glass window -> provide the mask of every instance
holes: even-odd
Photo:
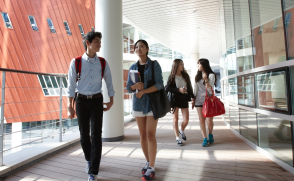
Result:
[[[38,75],[38,78],[40,82],[42,88],[47,88],[45,83],[43,79],[43,76],[42,75]]]
[[[257,98],[256,96],[257,102],[257,107],[275,110],[282,111],[288,111],[287,96],[286,72],[285,70],[284,70],[280,71],[276,71],[261,73],[256,74],[256,86]]]
[[[240,133],[239,122],[239,109],[238,107],[230,106],[229,109],[230,119],[231,127],[236,131]]]
[[[64,21],[64,25],[67,33],[68,35],[72,35],[72,34],[70,30],[68,22]]]
[[[224,103],[225,109],[226,113],[225,111],[224,118],[224,120],[230,125],[231,124],[230,115],[230,107],[228,103]]]
[[[294,59],[294,26],[293,22],[294,20],[292,17],[292,15],[294,11],[294,1],[292,0],[283,0],[284,10],[285,22],[286,36],[287,40],[288,60],[290,60]]]
[[[245,76],[242,76],[238,77],[238,103],[244,105],[250,106],[254,106],[255,105],[254,92],[254,75],[249,75]]]
[[[81,24],[78,25],[81,33],[82,37],[84,37],[84,32],[83,28]]]
[[[237,77],[229,79],[229,98],[230,96],[229,100],[231,103],[235,103],[238,104],[238,96],[237,81]]]
[[[53,24],[52,20],[48,18],[47,21],[49,28],[52,33],[56,33],[56,31]]]
[[[66,78],[63,78],[63,83],[65,88],[69,87],[67,86],[67,82]]]
[[[92,27],[92,31],[95,31],[94,27]]]
[[[289,70],[290,74],[289,72],[290,76],[289,74],[290,78],[290,93],[292,94],[291,97],[292,112],[292,115],[294,115],[294,67],[290,67]]]
[[[134,50],[135,36],[135,28],[133,27],[126,29],[123,30],[123,39],[124,53],[127,53],[134,54]],[[151,56],[152,48],[150,47],[151,45],[149,44],[149,56]]]
[[[290,121],[285,120],[260,114],[257,114],[258,121],[259,137],[259,146],[276,157],[287,163],[292,166],[293,166],[293,159],[292,146],[293,138],[291,138],[291,126]]]
[[[58,88],[57,81],[56,83],[55,77],[51,76],[50,77],[50,78],[54,88]]]
[[[53,87],[50,80],[48,76],[44,76],[45,81],[48,88],[53,88]]]
[[[236,50],[235,37],[234,24],[234,20],[233,5],[231,0],[224,0],[224,2],[226,5],[224,6],[225,14],[225,24],[226,42],[226,55],[227,67],[228,75],[236,74],[237,72]]]
[[[281,1],[256,0],[250,0],[250,12],[252,33],[252,37],[254,44],[253,43],[254,51],[254,55],[255,67],[259,67],[274,64],[280,62],[286,61],[285,37],[284,34],[284,25],[282,15],[282,5]]]
[[[29,20],[33,30],[36,31],[38,31],[38,28],[34,17],[32,16],[28,16],[29,18]]]
[[[12,24],[9,17],[7,13],[3,12],[1,13],[5,24],[7,28],[11,28],[12,30],[12,27],[13,29]]]
[[[246,138],[253,143],[257,145],[258,144],[257,127],[256,113],[251,112],[246,110],[240,109],[239,108],[240,115],[239,120],[240,118],[240,134]]]
[[[235,38],[237,47],[236,54],[237,60],[238,72],[242,72],[253,68],[253,52],[252,47],[251,30],[248,0],[234,0],[233,2],[234,18]]]
[[[229,86],[228,79],[225,79],[224,82],[224,87],[223,85],[224,89],[224,100],[227,102],[231,101],[230,100],[229,91],[230,87]]]

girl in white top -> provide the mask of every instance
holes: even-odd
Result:
[[[206,90],[207,88],[208,94],[209,97],[212,93],[211,88],[213,89],[216,79],[215,73],[213,72],[207,59],[200,59],[198,62],[198,71],[196,77],[195,76],[194,93],[195,99],[192,104],[192,110],[195,106],[196,108],[198,113],[200,124],[201,131],[204,139],[203,140],[202,146],[206,147],[207,145],[208,147],[208,141],[211,145],[214,141],[213,135],[212,133],[214,124],[213,121],[213,117],[210,117],[204,118],[202,114],[202,110],[203,104],[205,100]],[[205,121],[207,122],[209,133],[208,137],[210,138],[208,139],[207,140],[206,129],[206,125]]]

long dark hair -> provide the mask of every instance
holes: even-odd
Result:
[[[141,39],[137,41],[134,46],[134,52],[136,48],[136,45],[140,42],[142,42],[149,50],[149,47],[147,41],[146,41],[142,39]],[[148,56],[148,52],[147,51],[146,56]]]
[[[175,59],[173,62],[173,63],[171,71],[170,78],[168,83],[175,83],[175,78],[180,62],[184,62],[180,59]],[[181,71],[182,76],[188,85],[188,82],[190,82],[190,78],[188,73],[187,73],[185,69],[182,70],[184,71]]]
[[[210,66],[209,61],[210,60],[202,58],[198,60],[198,64],[200,63],[202,66],[204,70],[207,75],[208,78],[210,73],[211,75],[211,73],[215,75],[215,81],[214,85],[215,84],[217,79],[216,76],[216,75],[212,70]],[[195,77],[195,82],[199,82],[202,78],[202,71],[199,71],[198,69],[197,75]],[[205,84],[204,81],[203,84]]]

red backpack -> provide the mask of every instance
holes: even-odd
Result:
[[[75,64],[77,76],[76,82],[77,81],[80,79],[81,73],[81,66],[82,62],[81,60],[81,56],[77,57],[75,59]],[[106,63],[105,59],[103,57],[99,57],[102,69],[102,74],[101,72],[102,76],[101,74],[101,79],[103,78],[105,69]]]

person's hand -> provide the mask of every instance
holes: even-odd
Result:
[[[139,99],[141,99],[144,94],[144,92],[143,91],[139,91],[136,93],[136,97]]]
[[[206,73],[202,73],[202,77],[206,83],[208,81],[207,76],[207,74]]]
[[[75,115],[75,109],[74,111],[73,107],[69,106],[71,107],[68,107],[68,117],[71,119],[73,119]]]
[[[113,101],[111,101],[107,103],[103,103],[103,105],[106,105],[106,108],[103,107],[103,111],[107,111],[112,107],[113,103]]]
[[[184,88],[179,88],[179,92],[183,93],[183,94],[187,92],[188,91]]]
[[[144,89],[144,84],[141,82],[139,82],[134,85],[135,89],[142,90]]]

